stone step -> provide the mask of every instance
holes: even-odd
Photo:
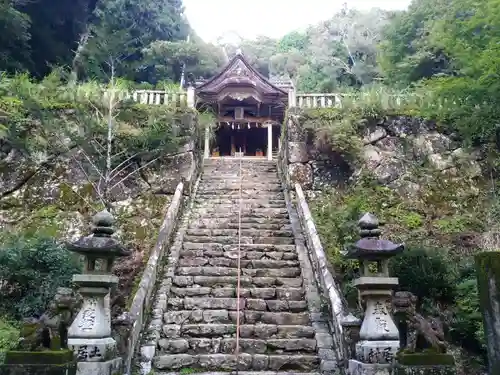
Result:
[[[242,268],[239,273],[237,268],[204,266],[198,266],[194,267],[176,267],[175,274],[179,276],[236,276],[239,274],[243,276],[258,277],[284,277],[295,278],[300,277],[301,273],[300,267],[285,267],[277,269],[273,268]]]
[[[204,172],[201,177],[201,181],[218,181],[220,182],[228,180],[237,181],[243,180],[249,181],[254,179],[258,179],[258,182],[267,181],[273,181],[277,183],[281,182],[279,177],[276,171],[252,171],[243,169],[242,174],[237,170],[216,171],[210,172]]]
[[[176,264],[181,267],[195,267],[202,266],[225,267],[236,268],[238,265],[237,253],[230,253],[225,257],[207,257],[203,256],[199,257],[189,257],[181,256]],[[254,260],[240,259],[239,262],[240,267],[245,269],[248,268],[256,269],[263,268],[276,268],[297,267],[301,266],[297,260],[282,260],[264,259]],[[236,254],[236,257],[232,256]]]
[[[228,194],[235,193],[240,194],[240,189],[239,185],[229,186],[225,186],[217,187],[210,184],[205,185],[200,185],[198,189],[198,193],[213,193]],[[242,194],[246,193],[259,192],[265,192],[269,193],[278,192],[282,192],[281,186],[273,186],[263,185],[258,187],[254,184],[248,184],[248,186],[243,187],[241,190]]]
[[[237,229],[201,229],[199,228],[193,229],[189,228],[187,232],[188,235],[201,236],[231,236],[238,237],[239,234],[243,237],[252,237],[256,236],[261,237],[293,237],[293,233],[291,230],[287,231],[283,230],[266,230],[244,229],[239,230]]]
[[[260,178],[263,180],[268,180],[277,182],[281,182],[276,170],[274,171],[251,171],[247,169],[243,169],[242,173],[239,172],[239,170],[232,170],[216,171],[204,172],[201,177],[202,181],[205,180],[223,181],[226,180],[248,180],[256,178]]]
[[[286,237],[275,237],[259,236],[257,231],[256,236],[248,237],[241,237],[241,238],[230,236],[218,236],[188,235],[184,236],[184,242],[207,243],[232,244],[238,244],[239,242],[242,244],[294,244],[294,238]]]
[[[210,198],[214,199],[221,198],[226,198],[230,197],[233,198],[237,198],[241,196],[239,190],[224,191],[218,190],[213,191],[198,191],[196,196],[207,199]],[[265,191],[254,190],[250,191],[242,191],[241,197],[246,198],[276,199],[284,199],[284,195],[283,192],[273,192]]]
[[[233,214],[228,216],[218,217],[203,217],[191,218],[190,222],[191,224],[208,223],[218,223],[222,224],[227,223],[238,223],[240,219],[241,224],[262,224],[279,225],[283,225],[290,224],[290,221],[288,215],[285,219],[282,214],[281,217],[265,217],[245,216],[241,216],[239,219],[239,214],[233,212]]]
[[[203,324],[211,323],[228,324],[235,324],[237,319],[237,312],[224,309],[209,310],[170,310],[163,314],[163,324],[186,324],[184,323],[194,324],[198,323]],[[260,324],[283,325],[310,325],[309,314],[306,312],[274,312],[250,310],[246,310],[239,313],[240,324]]]
[[[240,325],[239,331],[241,338],[273,339],[286,339],[307,338],[311,339],[315,337],[315,332],[314,328],[310,326],[294,325],[251,324],[247,325]],[[171,339],[185,337],[226,337],[229,335],[234,335],[236,331],[236,324],[167,324],[162,327],[162,336]]]
[[[254,173],[250,174],[248,173],[244,173],[241,175],[238,173],[226,174],[215,173],[211,174],[203,174],[201,177],[201,182],[203,183],[206,181],[220,183],[228,181],[238,183],[241,181],[245,181],[247,182],[252,180],[258,178],[260,183],[265,182],[270,182],[280,184],[281,182],[278,176],[274,173],[270,174],[260,173]]]
[[[319,364],[319,358],[314,355],[296,354],[284,355],[286,354],[277,355],[255,354],[242,353],[237,356],[232,354],[202,354],[198,355],[184,354],[166,354],[155,357],[153,361],[153,367],[158,370],[176,370],[184,368],[200,368],[204,370],[224,370],[228,371],[237,370],[267,370],[278,371],[282,370],[289,371],[317,371]]]
[[[208,172],[215,171],[238,171],[240,168],[244,170],[253,171],[267,171],[270,173],[277,170],[277,166],[275,162],[265,163],[248,163],[242,162],[241,164],[237,162],[235,163],[213,164],[205,164],[203,170]]]
[[[237,259],[239,255],[241,261],[246,260],[284,260],[288,261],[297,260],[298,258],[297,254],[293,252],[274,251],[270,252],[254,251],[237,251],[237,245],[235,250],[205,250],[201,249],[193,250],[189,250],[181,249],[180,254],[180,258],[189,258],[187,257],[218,258],[223,257],[231,259]]]
[[[250,298],[268,300],[272,300],[276,299],[281,300],[296,301],[300,301],[304,300],[304,291],[302,288],[298,288],[286,287],[288,288],[277,287],[261,288],[256,287],[252,288],[240,288],[240,298]],[[227,298],[235,298],[237,293],[237,288],[233,287],[196,287],[173,287],[171,289],[171,293],[173,297],[210,296],[216,298],[224,297]]]
[[[256,207],[254,208],[243,205],[241,207],[241,216],[274,217],[279,217],[284,218],[288,217],[288,212],[285,207],[271,208],[265,208]],[[195,213],[204,213],[208,214],[215,213],[233,213],[239,214],[240,210],[239,205],[230,205],[220,205],[214,206],[200,205],[194,206],[192,212]]]
[[[175,275],[172,280],[172,284],[177,287],[190,287],[194,286],[205,287],[232,287],[236,286],[238,280],[237,276],[187,276]],[[298,277],[297,278],[277,277],[263,277],[241,276],[240,279],[240,285],[242,288],[251,287],[261,287],[266,288],[275,287],[285,287],[298,288],[302,287],[302,278]]]
[[[238,373],[234,372],[198,372],[197,370],[196,375],[321,375],[321,373],[315,372],[301,373],[297,372],[279,371],[238,371]],[[155,371],[154,374],[157,375],[183,375],[187,374],[183,371],[179,372],[171,372]]]
[[[246,244],[242,243],[240,246],[240,251],[251,251],[262,252],[270,254],[274,252],[283,253],[291,253],[296,254],[296,249],[295,245],[283,244]],[[225,251],[238,251],[238,244],[224,244],[212,242],[207,242],[203,243],[199,242],[183,242],[182,248],[185,250]]]
[[[207,296],[202,297],[172,297],[167,299],[167,306],[169,311],[186,310],[216,310],[223,309],[233,311],[245,309],[255,311],[284,312],[295,312],[297,313],[307,311],[307,304],[305,300],[299,301],[254,299],[250,298],[240,298],[238,307],[238,298],[222,298]]]
[[[206,200],[195,200],[195,207],[198,207],[214,209],[220,208],[224,209],[228,207],[233,207],[238,209],[240,205],[245,208],[248,209],[265,208],[282,209],[286,207],[284,203],[269,203],[269,201],[254,202],[250,202],[247,200],[242,199],[241,201],[237,198],[233,200],[217,201],[208,199]]]
[[[280,213],[270,213],[268,209],[262,209],[242,210],[241,217],[237,206],[232,208],[227,208],[223,210],[219,209],[204,209],[200,208],[192,211],[192,220],[205,219],[211,218],[223,221],[226,220],[236,220],[237,223],[240,219],[243,222],[248,222],[253,219],[263,219],[263,221],[268,220],[268,222],[278,219],[285,220],[289,219],[288,213],[284,210]]]
[[[206,180],[201,182],[199,189],[204,189],[211,188],[221,190],[219,189],[228,190],[239,190],[240,188],[244,190],[258,190],[275,191],[273,190],[281,191],[281,184],[277,182],[273,183],[269,181],[263,180],[260,177],[258,180],[254,180],[230,181],[227,180],[223,181],[216,181],[212,180],[208,181]]]
[[[232,222],[227,222],[227,220],[222,221],[220,220],[207,219],[205,220],[197,220],[189,225],[189,229],[236,229],[240,228],[242,229],[265,230],[277,230],[288,231],[292,230],[291,224],[265,224],[242,222],[244,223]]]
[[[232,354],[236,353],[236,338],[210,338],[204,337],[202,338],[179,338],[175,339],[167,338],[160,339],[158,343],[159,349],[159,356],[163,353],[170,354],[178,354],[185,353],[198,355],[203,354]],[[248,354],[272,354],[277,352],[286,354],[292,352],[296,354],[301,353],[314,353],[316,349],[316,340],[304,338],[292,339],[270,339],[266,340],[260,339],[251,339],[243,338],[239,340],[239,351]]]
[[[204,204],[208,203],[215,204],[239,204],[240,202],[239,197],[227,198],[222,197],[217,199],[203,199],[196,197],[194,201],[196,205],[197,204]],[[283,199],[271,199],[249,198],[241,199],[241,202],[245,204],[280,204],[284,206],[286,205],[286,201]]]

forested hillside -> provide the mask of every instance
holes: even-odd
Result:
[[[116,75],[135,82],[148,82],[154,84],[161,80],[179,81],[182,64],[187,63],[187,73],[192,73],[198,76],[210,76],[221,63],[221,50],[202,43],[191,29],[184,16],[182,0],[141,1],[117,0],[78,0],[69,2],[62,0],[37,0],[33,1],[17,0],[1,0],[0,5],[0,27],[2,31],[0,38],[0,71],[15,72],[29,72],[33,77],[42,78],[56,67],[63,67],[73,73],[79,80],[92,79],[106,80],[114,66]],[[188,34],[192,36],[190,44],[186,43]]]

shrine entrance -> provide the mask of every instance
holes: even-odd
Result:
[[[269,148],[269,129],[267,127],[244,125],[232,125],[221,123],[215,131],[215,135],[210,143],[210,157],[227,156],[238,156],[261,157],[267,157]],[[280,127],[270,125],[271,131],[271,152],[278,150],[278,144]]]
[[[279,147],[279,137],[287,106],[289,93],[283,89],[276,86],[252,67],[239,51],[220,73],[196,87],[196,109],[209,111],[215,115],[215,136],[210,138],[210,130],[208,125],[205,130],[204,151],[204,158],[233,156],[234,157],[265,157],[270,160]]]

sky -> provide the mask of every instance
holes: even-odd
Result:
[[[259,35],[263,35],[278,38],[293,30],[304,29],[308,26],[330,18],[347,1],[348,8],[367,9],[374,7],[391,10],[397,10],[406,9],[411,0],[184,0],[185,12],[190,23],[199,36],[207,42],[211,42],[223,34],[235,33],[246,39],[252,39]]]

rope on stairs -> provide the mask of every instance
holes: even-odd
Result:
[[[236,346],[235,350],[236,362],[236,375],[238,375],[239,367],[239,346],[240,324],[240,289],[241,267],[241,227],[242,205],[242,182],[243,178],[242,173],[242,160],[240,157],[239,164],[239,202],[238,225],[238,246],[237,269],[237,283],[236,296],[237,300],[236,323]]]

